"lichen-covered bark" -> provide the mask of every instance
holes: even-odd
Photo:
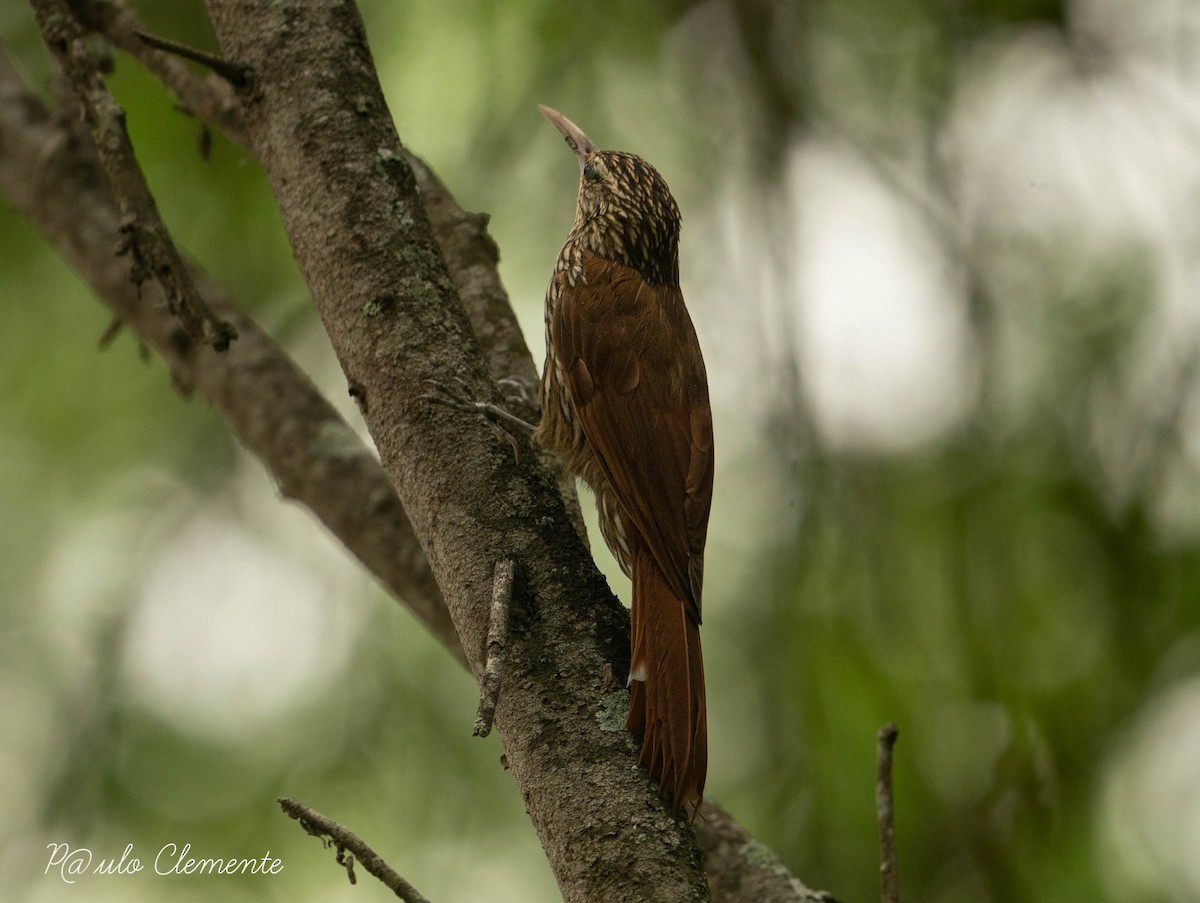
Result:
[[[605,730],[599,719],[607,664],[626,661],[625,614],[588,558],[550,476],[527,454],[518,462],[481,422],[418,401],[423,379],[462,379],[479,398],[495,397],[489,370],[447,274],[377,83],[358,13],[350,2],[265,2],[210,0],[209,8],[224,55],[252,67],[250,83],[241,95],[244,127],[272,185],[292,247],[347,378],[361,400],[364,417],[432,566],[476,677],[481,673],[493,563],[503,557],[516,561],[519,584],[496,723],[507,758],[566,900],[682,901],[709,898],[691,826],[671,820],[637,763],[634,742],[624,731]],[[470,703],[464,703],[464,725],[469,724]]]

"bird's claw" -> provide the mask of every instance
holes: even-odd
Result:
[[[540,408],[540,401],[538,392],[539,386],[537,379],[514,375],[498,380],[497,384],[504,396],[506,404],[523,412],[527,412],[537,415]]]
[[[421,384],[429,391],[416,396],[417,400],[443,405],[462,412],[486,414],[486,410],[491,404],[471,399],[466,382],[460,377],[454,377],[449,384],[433,379],[424,379]]]
[[[459,377],[454,377],[449,384],[433,379],[422,379],[422,384],[428,391],[417,396],[418,400],[445,406],[461,412],[478,414],[484,417],[490,425],[511,446],[516,462],[520,460],[519,445],[514,435],[506,428],[504,424],[514,424],[532,432],[532,426],[497,405],[472,398],[466,381]]]

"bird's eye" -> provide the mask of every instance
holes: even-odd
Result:
[[[600,175],[594,161],[588,161],[583,168],[583,176],[586,181],[591,182],[599,181]]]

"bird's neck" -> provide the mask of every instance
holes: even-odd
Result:
[[[581,267],[585,255],[595,255],[627,266],[639,274],[650,285],[677,288],[679,284],[678,251],[678,227],[656,227],[636,218],[623,215],[619,212],[607,212],[584,218],[577,217],[560,258]]]

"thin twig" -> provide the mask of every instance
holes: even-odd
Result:
[[[352,884],[356,883],[353,867],[355,857],[362,866],[407,903],[431,903],[426,898],[393,869],[355,833],[304,804],[290,798],[281,797],[276,800],[286,814],[299,822],[307,833],[322,838],[326,845],[335,845],[337,852],[337,863],[346,868],[349,880]],[[353,855],[347,858],[346,851]]]
[[[119,316],[113,316],[110,322],[101,335],[98,341],[98,347],[102,350],[108,348],[124,327],[124,323]]]
[[[892,760],[893,748],[898,737],[898,727],[890,722],[880,729],[877,736],[877,760],[876,805],[880,834],[881,903],[899,903],[898,883],[893,816]]]
[[[125,124],[125,112],[107,91],[96,56],[84,39],[84,29],[65,0],[33,0],[36,17],[43,37],[75,91],[122,214],[121,236],[116,253],[128,255],[131,262],[129,277],[137,286],[152,278],[162,286],[169,309],[175,314],[191,337],[211,345],[217,351],[225,351],[237,333],[231,324],[213,315],[195,287],[163,221],[135,155]]]
[[[249,71],[249,67],[223,58],[219,56],[182,43],[154,35],[139,29],[135,35],[144,43],[155,48],[204,65],[236,87],[245,85]]]
[[[490,611],[484,675],[481,684],[481,695],[473,732],[476,737],[486,737],[491,731],[496,711],[503,668],[503,653],[508,640],[509,624],[509,612],[511,604],[515,569],[512,559],[505,559],[495,563]]]
[[[136,11],[124,0],[94,0],[88,7],[92,14],[90,25],[100,31],[114,44],[128,53],[176,94],[184,110],[219,130],[229,139],[248,151],[249,144],[241,117],[241,107],[234,84],[213,72],[197,73],[176,54],[156,48],[139,37],[147,31]]]

